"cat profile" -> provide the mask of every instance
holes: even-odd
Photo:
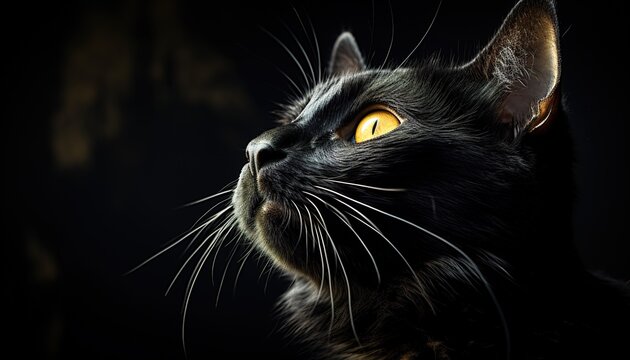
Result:
[[[281,125],[254,138],[247,147],[248,163],[243,167],[231,201],[238,226],[247,241],[273,260],[275,265],[295,281],[281,299],[287,330],[322,359],[524,359],[621,358],[630,354],[624,342],[630,340],[630,298],[626,287],[585,271],[573,247],[571,211],[574,197],[572,144],[569,131],[570,121],[562,105],[560,41],[554,2],[547,0],[521,0],[516,4],[493,39],[470,62],[450,65],[434,58],[393,68],[369,68],[351,33],[341,33],[333,47],[327,75],[302,98],[287,105],[280,117]]]

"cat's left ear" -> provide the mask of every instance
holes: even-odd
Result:
[[[488,80],[498,82],[505,92],[497,112],[497,118],[499,125],[508,127],[508,131],[515,136],[523,132],[531,132],[538,128],[551,118],[559,105],[560,56],[557,18],[553,0],[521,0],[512,10],[495,36],[469,65],[475,67]]]
[[[333,47],[329,68],[329,73],[332,75],[341,75],[345,73],[353,73],[361,71],[365,69],[364,61],[357,44],[353,36],[350,32],[343,32],[337,39]]]

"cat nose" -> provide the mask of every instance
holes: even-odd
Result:
[[[285,157],[286,153],[282,150],[274,147],[272,143],[266,140],[253,139],[248,145],[246,151],[246,156],[249,162],[250,173],[256,178],[261,169],[268,165],[278,161]]]

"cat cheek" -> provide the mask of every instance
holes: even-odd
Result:
[[[282,219],[285,215],[284,216],[285,211],[279,202],[267,200],[263,204],[260,208],[259,212],[259,216],[264,218],[270,220]]]

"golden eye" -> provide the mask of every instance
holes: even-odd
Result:
[[[360,143],[377,137],[385,134],[397,128],[401,123],[399,119],[392,112],[385,110],[377,110],[369,113],[361,119],[355,130],[355,142]]]

